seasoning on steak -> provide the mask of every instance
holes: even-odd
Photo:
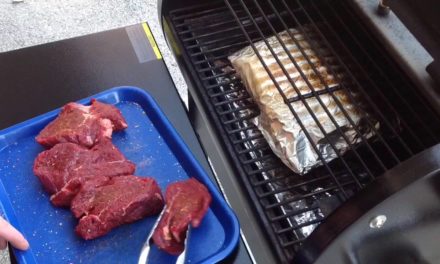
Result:
[[[49,194],[53,194],[50,199],[55,206],[69,206],[71,201],[78,191],[84,181],[99,176],[116,176],[133,174],[135,170],[135,165],[126,159],[120,151],[108,139],[101,141],[92,148],[88,149],[73,143],[61,143],[48,150],[41,152],[34,161],[34,174],[39,178],[45,189]]]
[[[186,233],[189,223],[194,227],[198,227],[207,211],[211,200],[211,196],[206,187],[202,184],[193,178],[192,179],[171,184],[167,187],[165,196],[166,202],[166,210],[153,235],[154,243],[161,249],[171,254],[176,255],[180,254],[184,248],[184,241],[186,237]]]
[[[164,204],[160,189],[156,181],[151,177],[146,178],[129,175],[111,178],[107,177],[96,177],[84,183],[79,192],[72,201],[71,210],[76,217],[79,218],[79,222],[75,230],[78,235],[87,240],[96,238],[104,235],[114,228],[123,224],[133,222],[147,216],[158,214],[162,209]]]
[[[51,147],[59,143],[68,142],[76,143],[83,146],[91,147],[102,138],[111,138],[113,130],[118,131],[126,128],[127,124],[124,119],[120,111],[116,107],[93,100],[91,106],[86,106],[76,103],[69,103],[64,106],[59,116],[45,127],[36,138],[37,142],[46,147]]]

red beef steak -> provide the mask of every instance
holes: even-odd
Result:
[[[189,180],[173,183],[167,187],[165,196],[166,202],[166,210],[153,235],[153,241],[159,248],[171,254],[176,255],[180,254],[184,248],[184,242],[188,225],[190,222],[193,227],[198,227],[207,211],[211,200],[211,196],[206,187],[195,179],[191,178]]]
[[[98,176],[107,176],[111,177],[116,176],[133,174],[135,170],[135,166],[132,162],[127,160],[119,150],[112,144],[110,140],[103,140],[90,149],[78,145],[73,143],[61,143],[48,150],[41,152],[35,160],[33,169],[34,173],[40,180],[47,193],[52,194],[51,199],[52,203],[57,206],[69,206],[71,201],[78,191],[83,183],[88,180]]]
[[[64,106],[59,116],[45,127],[36,138],[37,142],[46,147],[51,147],[59,143],[68,142],[76,143],[83,146],[91,147],[102,138],[111,138],[113,130],[118,131],[126,128],[127,124],[124,119],[121,113],[116,107],[93,100],[91,106],[86,106],[76,103],[69,103]]]
[[[104,235],[114,228],[126,223],[130,223],[145,217],[157,214],[162,210],[164,204],[160,189],[156,181],[152,178],[146,178],[129,175],[111,178],[107,177],[97,177],[92,180],[86,182],[72,201],[71,210],[76,217],[79,218],[79,222],[75,230],[78,235],[87,240],[96,238]]]

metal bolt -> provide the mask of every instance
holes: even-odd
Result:
[[[379,215],[370,220],[369,224],[370,228],[377,229],[382,228],[385,223],[387,219],[388,218],[384,215]]]
[[[379,0],[379,5],[378,3],[377,11],[379,15],[384,16],[388,15],[390,12],[390,7],[387,5],[386,5],[384,0]]]

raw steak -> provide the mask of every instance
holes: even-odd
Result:
[[[57,118],[46,126],[39,134],[36,138],[37,142],[44,146],[49,147],[59,143],[68,142],[76,143],[83,146],[90,147],[92,146],[102,138],[111,138],[113,130],[118,131],[126,128],[127,125],[121,113],[116,107],[107,104],[101,103],[93,99],[91,106],[86,106],[76,103],[69,103],[65,105]]]
[[[171,184],[167,187],[165,196],[166,202],[166,210],[153,235],[154,243],[161,249],[171,254],[176,255],[180,254],[184,248],[184,242],[187,229],[190,222],[193,227],[198,227],[207,211],[211,200],[211,196],[205,186],[193,178],[192,179]]]
[[[101,141],[92,148],[88,149],[73,143],[61,143],[48,150],[41,152],[34,161],[34,174],[39,178],[45,189],[49,194],[53,194],[51,198],[52,203],[57,206],[69,206],[72,199],[78,191],[84,181],[97,176],[116,176],[133,174],[135,170],[135,165],[126,159],[120,151],[112,144],[110,140],[106,139]]]
[[[97,177],[85,183],[79,192],[72,201],[71,210],[75,216],[80,219],[78,224],[75,230],[78,235],[87,240],[96,238],[104,235],[114,228],[123,224],[133,222],[147,216],[158,214],[162,209],[164,204],[160,189],[156,181],[152,178],[146,178],[129,175],[111,178],[107,177]]]

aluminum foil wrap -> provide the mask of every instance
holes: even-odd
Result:
[[[304,102],[298,99],[298,95],[291,83],[277,62],[264,41],[253,43],[279,86],[288,99],[295,99],[290,104],[299,117],[296,119],[286,103],[258,57],[251,46],[247,46],[228,57],[249,92],[260,108],[261,114],[253,119],[254,124],[258,127],[274,152],[290,169],[299,174],[305,174],[311,169],[323,164],[314,148],[314,145],[327,163],[338,156],[331,144],[335,147],[341,156],[348,149],[349,143],[353,144],[361,141],[360,135],[356,131],[335,101],[336,97],[364,137],[368,138],[374,135],[373,131],[357,126],[366,123],[364,119],[369,117],[371,122],[378,129],[378,122],[371,119],[366,112],[354,106],[350,99],[359,97],[351,91],[352,98],[349,98],[347,89],[333,89],[339,86],[338,80],[344,79],[344,75],[336,60],[318,39],[315,32],[309,28],[305,28],[308,39],[314,42],[313,48],[319,47],[319,57],[302,34],[295,29],[290,29],[290,31],[329,88],[334,90],[333,94],[324,91],[319,96],[323,104],[340,128],[339,131],[314,94],[306,82],[275,36],[266,39],[274,51],[297,88],[302,95],[310,94],[305,100],[328,136],[326,137],[306,107]],[[300,51],[288,32],[284,31],[277,34],[316,92],[326,89],[324,84]],[[337,74],[338,79],[328,71],[327,67],[322,64],[323,60],[333,68],[332,72]],[[307,139],[305,132],[301,127],[299,120],[310,135],[311,141]]]

